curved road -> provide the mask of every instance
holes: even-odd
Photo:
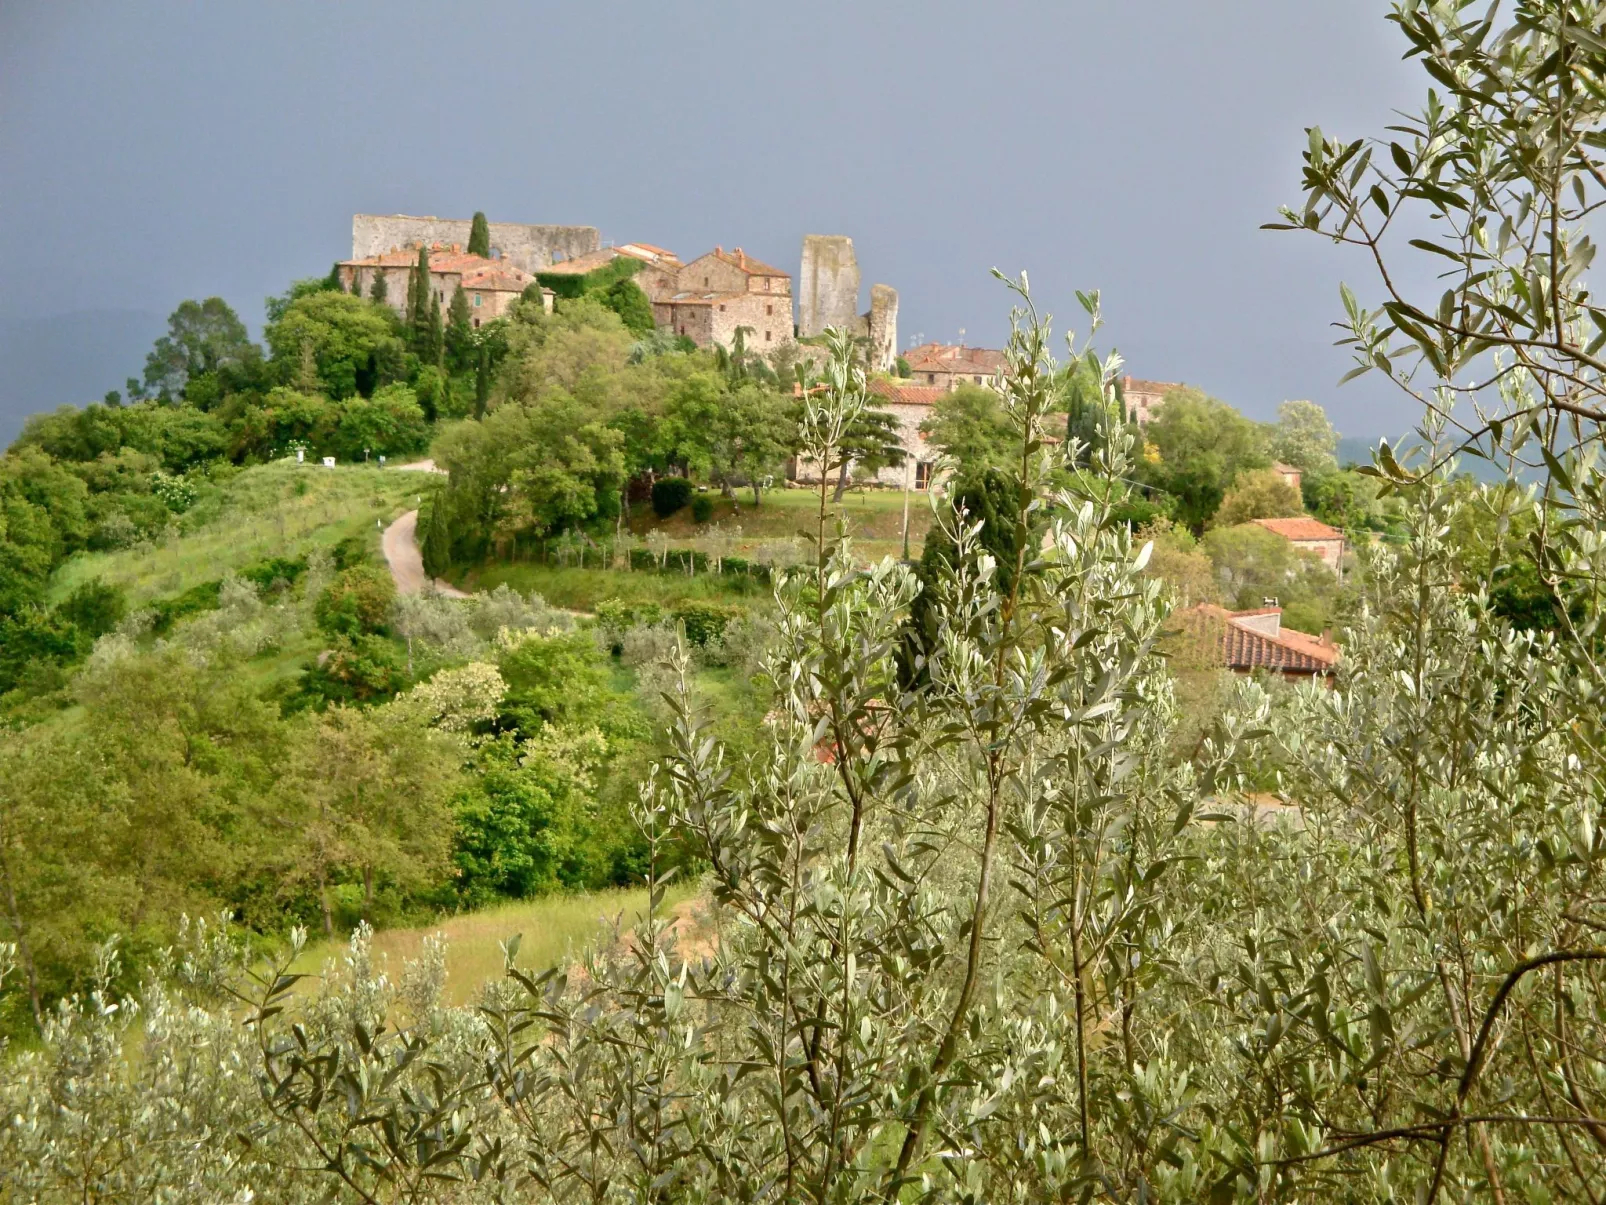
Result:
[[[415,509],[405,513],[383,531],[382,542],[383,552],[393,577],[398,594],[416,594],[423,590],[428,580],[416,538],[416,526],[419,512]],[[465,598],[470,595],[439,579],[434,579],[432,583],[435,590],[446,597]]]

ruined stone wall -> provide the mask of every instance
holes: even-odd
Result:
[[[586,226],[531,225],[495,222],[488,224],[493,254],[532,274],[560,260],[599,250],[602,242],[597,228]],[[401,215],[355,214],[352,220],[353,258],[364,258],[417,242],[467,245],[472,221]]]
[[[860,275],[851,238],[838,235],[806,235],[803,240],[798,299],[798,324],[800,337],[816,337],[828,327],[854,328],[857,324]]]
[[[870,291],[871,304],[865,319],[869,343],[867,355],[871,370],[891,372],[895,368],[898,352],[897,316],[898,312],[898,294],[892,287],[882,284],[873,284]]]

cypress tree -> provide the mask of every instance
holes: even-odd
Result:
[[[476,420],[483,419],[486,411],[490,391],[491,361],[489,346],[481,344],[476,367],[475,390],[475,405],[474,416]]]
[[[426,351],[424,358],[438,366],[443,366],[444,345],[442,315],[438,296],[432,293],[429,305],[429,320]]]
[[[467,246],[467,253],[487,258],[490,258],[490,248],[488,224],[485,213],[477,211],[473,216]]]
[[[377,269],[370,288],[370,299],[377,303],[388,303],[388,292],[385,272],[381,269]]]
[[[448,370],[454,372],[464,371],[473,365],[473,331],[467,294],[461,287],[456,290],[448,308],[447,323],[445,334],[445,351]]]
[[[418,258],[410,274],[407,304],[407,321],[410,339],[416,352],[422,355],[424,350],[423,345],[428,338],[430,303],[433,295],[429,267],[428,248],[421,244],[418,253]]]

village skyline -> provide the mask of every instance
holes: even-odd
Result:
[[[91,8],[0,14],[0,100],[14,120],[0,131],[0,254],[27,288],[0,301],[0,337],[15,373],[0,394],[0,425],[13,434],[26,412],[89,401],[120,383],[182,297],[220,294],[258,331],[262,297],[345,256],[349,213],[489,214],[504,221],[594,224],[607,240],[644,239],[692,255],[718,244],[789,264],[807,232],[850,233],[867,272],[899,289],[901,340],[1000,346],[1004,298],[988,270],[1030,271],[1042,301],[1062,322],[1076,315],[1073,289],[1102,290],[1106,337],[1139,376],[1191,382],[1265,420],[1290,396],[1320,399],[1348,436],[1395,434],[1411,425],[1411,410],[1372,381],[1335,388],[1348,359],[1330,344],[1338,259],[1255,227],[1297,192],[1298,126],[1369,129],[1410,94],[1378,9],[1287,11],[1258,2],[1207,16],[1162,3],[1142,18],[1089,4],[1003,12],[979,22],[957,7],[853,13],[825,4],[803,13],[736,15],[717,6],[694,23],[630,8],[615,17],[624,39],[573,14],[489,6],[448,32],[464,45],[531,48],[535,66],[399,89],[369,84],[344,51],[356,46],[387,62],[386,79],[424,78],[433,35],[423,9],[282,10],[245,18],[157,6],[137,17]],[[755,62],[775,79],[730,103],[734,64]],[[606,59],[552,52],[608,44]]]

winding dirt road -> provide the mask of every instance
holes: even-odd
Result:
[[[416,527],[419,513],[416,509],[404,513],[382,533],[382,549],[395,583],[398,594],[406,595],[420,593],[430,579],[426,575],[416,537]],[[436,591],[446,597],[465,598],[470,595],[439,579],[434,579],[432,583]]]

